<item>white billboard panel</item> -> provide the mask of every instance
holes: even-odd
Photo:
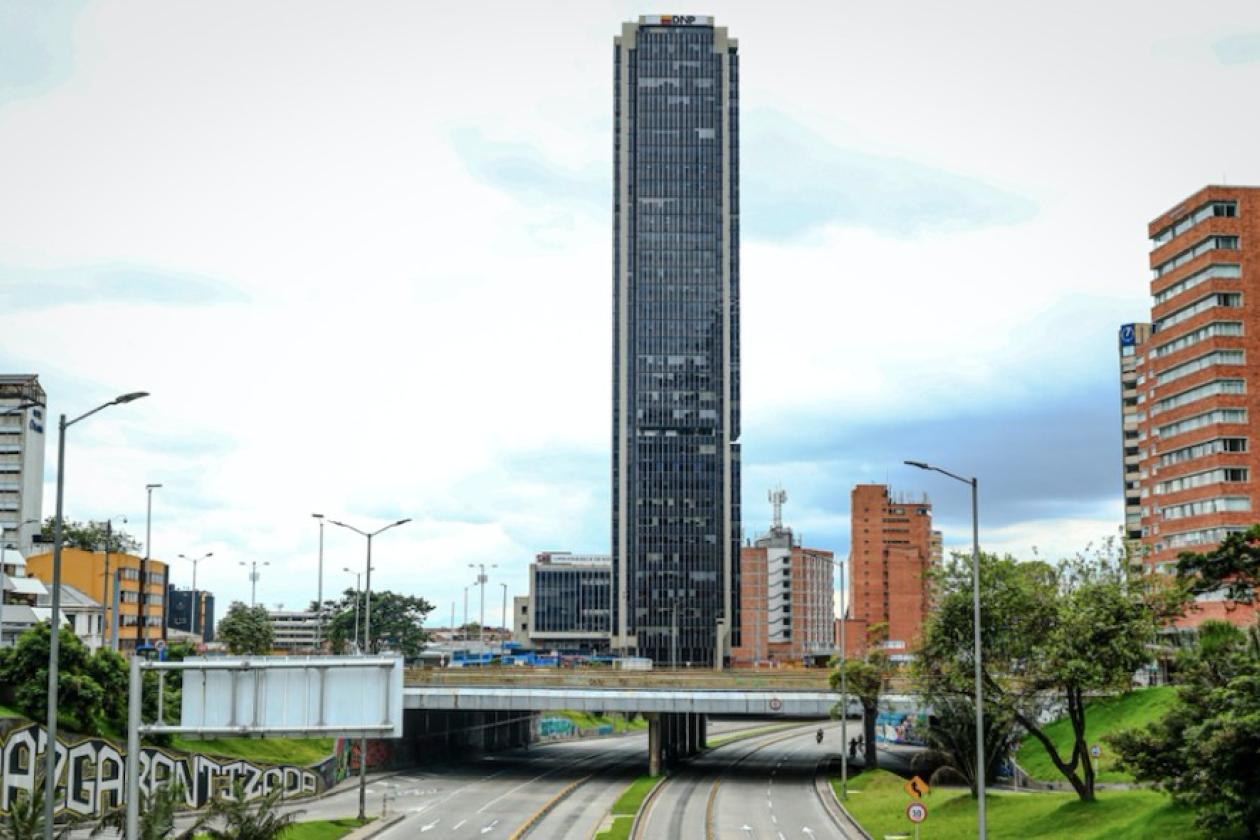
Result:
[[[365,656],[265,657],[190,658],[178,663],[147,663],[147,667],[160,671],[174,665],[182,672],[181,715],[179,726],[145,725],[145,732],[176,732],[191,736],[262,735],[311,736],[322,735],[401,737],[403,733],[403,659],[395,656]]]

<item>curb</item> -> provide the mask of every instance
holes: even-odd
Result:
[[[828,777],[832,759],[822,758],[818,763],[815,776],[815,790],[828,814],[836,825],[842,837],[857,837],[866,840],[873,840],[872,836],[855,820],[840,801]]]
[[[406,815],[400,813],[378,819],[369,824],[358,829],[346,836],[345,840],[367,840],[374,837],[402,821]]]
[[[544,817],[562,801],[570,795],[580,786],[592,778],[594,774],[590,774],[569,784],[532,815],[528,819],[525,823],[509,836],[509,840],[519,840],[527,835],[538,823]]]
[[[634,840],[640,837],[644,820],[650,809],[658,793],[662,788],[668,776],[663,773],[644,799],[634,816],[629,835]]]

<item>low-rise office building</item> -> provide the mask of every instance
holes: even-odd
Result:
[[[188,589],[180,589],[171,584],[167,591],[167,628],[190,634],[207,643],[214,641],[215,618],[214,611],[215,600],[213,594],[204,590]]]
[[[612,569],[609,555],[577,555],[566,552],[544,552],[537,555],[529,571],[530,592],[524,608],[529,643],[533,648],[597,652],[608,650],[611,628]]]
[[[304,653],[312,653],[318,650],[320,634],[320,613],[313,611],[300,611],[270,610],[267,614],[273,630],[273,647],[279,653],[289,654]]]

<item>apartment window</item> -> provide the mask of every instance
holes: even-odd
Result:
[[[1235,395],[1245,393],[1245,381],[1241,379],[1218,379],[1191,388],[1160,400],[1155,404],[1152,413],[1158,413],[1180,407],[1201,399],[1219,395]]]
[[[1244,352],[1240,350],[1218,350],[1169,368],[1157,374],[1157,384],[1161,385],[1208,368],[1214,365],[1240,365],[1244,363]]]
[[[1160,437],[1170,437],[1218,423],[1224,423],[1243,424],[1247,422],[1247,413],[1245,409],[1230,408],[1214,410],[1180,420],[1157,428],[1155,434]]]
[[[1156,233],[1151,239],[1151,246],[1152,250],[1180,235],[1209,218],[1220,217],[1237,217],[1237,204],[1233,201],[1213,201],[1203,205],[1190,214],[1179,219],[1174,223]]]
[[[1227,496],[1200,500],[1167,507],[1162,509],[1162,519],[1167,520],[1173,520],[1187,517],[1226,512],[1245,512],[1251,510],[1251,501],[1249,497],[1241,496]]]
[[[1153,296],[1153,305],[1157,306],[1209,280],[1218,278],[1233,279],[1241,277],[1241,265],[1221,263],[1208,266],[1180,280]]]
[[[1165,356],[1213,337],[1235,337],[1243,335],[1243,326],[1241,322],[1231,321],[1216,321],[1208,324],[1167,343],[1154,348],[1154,356],[1157,358]]]
[[[1169,466],[1210,455],[1221,453],[1241,453],[1247,451],[1247,439],[1240,437],[1222,437],[1184,447],[1160,455],[1160,466]]]
[[[1236,467],[1226,467],[1208,470],[1179,477],[1156,483],[1153,493],[1160,495],[1179,492],[1185,490],[1218,483],[1232,483],[1247,482],[1249,475],[1248,468]]]
[[[1154,276],[1157,278],[1171,271],[1212,250],[1237,250],[1239,246],[1239,236],[1208,236],[1192,247],[1181,252],[1158,266],[1154,270]]]
[[[1242,293],[1211,293],[1157,321],[1153,329],[1157,332],[1192,318],[1215,307],[1238,308],[1242,307]]]
[[[1166,541],[1156,545],[1156,551],[1166,548],[1179,548],[1187,546],[1201,545],[1221,542],[1228,534],[1247,530],[1243,526],[1225,526],[1224,527],[1208,528],[1166,535]]]

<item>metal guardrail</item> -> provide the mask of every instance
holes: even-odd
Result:
[[[416,686],[484,687],[489,686],[659,689],[721,689],[738,690],[765,689],[789,691],[829,691],[828,672],[824,670],[778,671],[735,670],[722,672],[698,669],[619,671],[600,669],[510,667],[479,667],[444,669],[407,669],[404,675],[404,685]]]

